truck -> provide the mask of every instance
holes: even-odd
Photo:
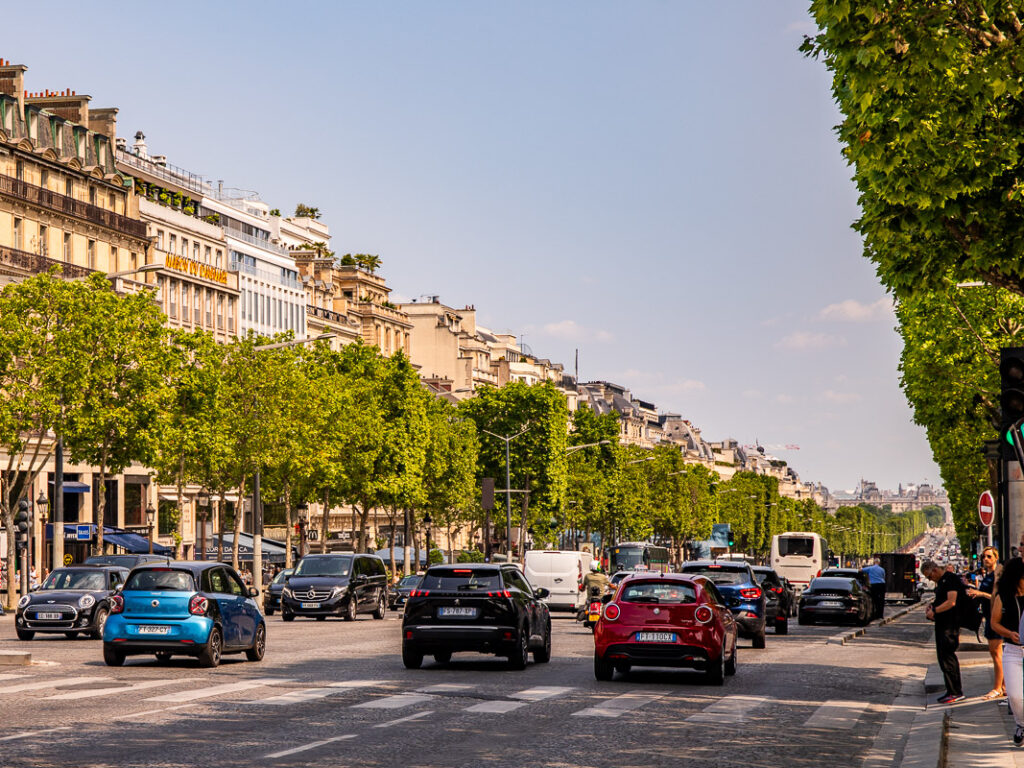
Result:
[[[879,553],[877,556],[886,574],[886,602],[903,602],[914,603],[920,601],[916,561],[915,554],[893,553]]]

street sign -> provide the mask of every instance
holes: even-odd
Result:
[[[87,524],[76,526],[76,539],[79,541],[87,541],[91,540],[91,526]]]
[[[65,553],[63,560],[65,566],[71,565],[73,561],[73,556],[69,553]]]
[[[994,498],[990,492],[986,490],[979,496],[978,508],[980,520],[983,527],[991,527],[994,518],[995,508]]]

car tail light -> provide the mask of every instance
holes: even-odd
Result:
[[[511,598],[511,591],[507,590],[501,590],[494,592],[488,592],[487,595],[489,597],[498,597]]]
[[[204,616],[208,614],[209,604],[207,598],[201,595],[194,595],[191,599],[189,605],[189,613],[193,615],[197,615]]]
[[[756,599],[760,598],[762,594],[761,589],[757,587],[751,588],[740,589],[740,595],[745,598],[750,599]]]
[[[712,621],[714,614],[711,608],[706,605],[701,605],[695,610],[694,615],[695,620],[702,624],[706,624]]]
[[[604,617],[606,620],[613,621],[617,620],[621,612],[619,607],[614,603],[609,603],[605,606],[604,613]]]
[[[429,595],[429,590],[413,589],[410,594],[410,597],[425,597]]]
[[[782,594],[783,592],[783,588],[781,587],[776,587],[772,588],[772,591],[778,594]]]
[[[599,613],[601,609],[601,603],[598,601],[592,601],[589,606],[589,613]]]
[[[123,612],[124,608],[124,599],[122,595],[116,594],[109,597],[109,614],[119,614]]]

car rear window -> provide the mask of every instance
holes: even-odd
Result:
[[[682,569],[684,573],[691,573],[705,576],[717,585],[728,585],[746,583],[749,581],[749,575],[747,569],[741,569],[731,568],[715,565],[707,566],[693,566]]]
[[[402,588],[408,588],[410,587],[415,588],[419,583],[422,577],[418,575],[411,575],[403,577],[398,586]]]
[[[110,565],[115,565],[130,568],[134,566],[138,562],[138,558],[133,555],[127,555],[119,556],[115,555],[113,556],[101,556],[88,558],[85,564]]]
[[[783,557],[788,556],[804,556],[809,557],[813,555],[814,551],[814,539],[801,537],[783,537],[779,536],[778,545],[779,556]]]
[[[341,557],[329,557],[303,558],[299,563],[293,575],[299,577],[313,577],[317,576],[334,577],[349,576],[352,562],[350,555]]]
[[[851,591],[852,587],[852,580],[848,577],[820,577],[812,580],[809,586],[810,590],[840,590]]]
[[[494,591],[503,589],[500,575],[498,570],[446,569],[431,569],[424,575],[420,588],[424,590],[451,591]]]
[[[661,580],[647,582],[631,583],[623,587],[619,600],[623,602],[671,604],[681,604],[692,603],[696,601],[696,591],[692,585],[672,581]]]
[[[147,591],[178,591],[191,592],[196,591],[194,579],[191,572],[185,570],[169,569],[145,569],[133,571],[129,576],[124,587],[126,591],[132,590]]]
[[[285,569],[278,573],[275,577],[272,583],[275,584],[280,584],[284,582],[287,578],[293,575],[293,569]]]

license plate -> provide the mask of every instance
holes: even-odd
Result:
[[[636,642],[651,642],[672,643],[676,641],[676,634],[665,632],[638,632],[635,636]]]
[[[474,618],[477,613],[477,609],[472,607],[438,607],[438,617],[459,618]]]
[[[301,608],[308,609],[317,609],[321,607],[321,603],[315,602],[304,602],[300,604]]]
[[[59,620],[62,618],[62,614],[57,612],[42,612],[36,614],[36,620]]]
[[[843,603],[839,601],[823,601],[818,605],[821,607],[828,607],[832,608],[839,607],[844,607]]]
[[[139,634],[151,634],[164,635],[170,633],[170,626],[139,625],[138,630]]]
[[[594,622],[598,621],[600,617],[600,613],[592,613],[588,614],[588,620],[592,622]]]

